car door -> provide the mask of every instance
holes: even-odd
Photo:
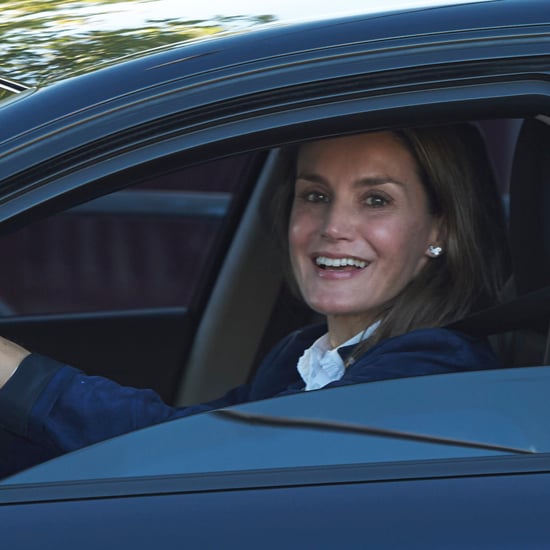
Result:
[[[145,549],[156,543],[171,547],[180,543],[214,549],[237,537],[242,548],[294,546],[333,548],[342,545],[348,548],[471,548],[476,546],[502,548],[542,548],[550,533],[546,515],[550,484],[550,439],[546,425],[550,367],[535,367],[516,372],[510,369],[469,372],[373,382],[275,398],[168,422],[106,441],[58,458],[0,482],[0,512],[4,542],[14,549],[24,549],[43,542],[87,548],[115,548],[122,543]]]

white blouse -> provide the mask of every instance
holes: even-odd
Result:
[[[370,326],[336,348],[331,349],[327,332],[318,339],[306,350],[300,358],[297,365],[297,369],[305,384],[305,391],[320,389],[332,382],[339,380],[343,377],[345,370],[345,365],[338,351],[339,348],[354,345],[366,339],[372,335],[379,325],[381,321],[377,321]]]

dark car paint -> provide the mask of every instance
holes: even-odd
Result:
[[[240,149],[271,145],[298,132],[307,138],[309,124],[318,119],[331,119],[363,111],[369,124],[384,124],[377,114],[400,105],[399,91],[429,90],[432,115],[437,104],[461,103],[468,94],[486,109],[514,111],[513,97],[530,97],[533,109],[538,111],[537,89],[544,84],[544,56],[548,49],[548,27],[541,24],[541,3],[523,1],[519,11],[515,2],[501,0],[468,6],[439,7],[416,11],[415,17],[397,14],[355,18],[267,30],[254,34],[220,38],[168,50],[39,89],[23,101],[0,111],[3,121],[0,138],[4,142],[0,154],[4,175],[0,185],[0,222],[18,212],[77,185],[73,178],[64,183],[68,167],[81,183],[101,175],[102,165],[130,166],[141,160],[158,158],[159,151],[153,142],[162,137],[171,139],[174,151],[187,149],[187,158],[201,160],[203,153],[196,150],[198,145],[210,144],[207,155],[214,156]],[[415,106],[413,93],[403,115],[412,120],[421,118],[422,98]],[[24,188],[29,190],[24,200],[16,200]],[[286,123],[281,120],[284,112],[293,114]],[[271,129],[282,126],[279,137]],[[224,139],[223,149],[215,144]]]
[[[510,476],[458,477],[377,483],[321,484],[314,486],[248,489],[233,491],[161,495],[24,504],[0,509],[4,544],[12,550],[28,549],[47,544],[52,547],[88,549],[126,547],[139,548],[184,546],[194,548],[217,548],[224,546],[246,548],[434,548],[442,549],[487,548],[546,548],[550,532],[547,521],[548,492],[542,489],[548,482],[548,474],[524,474]],[[521,493],[521,503],[516,500]]]
[[[468,433],[479,442],[507,441],[532,446],[537,455],[509,454],[460,446],[408,441],[396,436],[385,438],[314,429],[235,423],[214,413],[177,420],[95,445],[0,482],[0,518],[5,521],[4,540],[19,549],[35,540],[40,529],[58,515],[66,519],[62,532],[48,532],[48,542],[63,538],[67,544],[93,548],[100,544],[114,547],[122,536],[139,548],[151,543],[151,532],[170,545],[175,540],[215,547],[234,532],[240,546],[341,547],[537,548],[550,534],[546,520],[547,480],[550,464],[548,452],[546,380],[550,375],[548,367],[521,370],[484,371],[389,381],[375,385],[346,387],[248,404],[238,407],[242,411],[343,420],[353,418],[362,424],[397,428],[450,435]],[[89,532],[81,525],[85,517],[93,518],[105,513],[105,524]],[[34,530],[22,531],[24,520],[32,524]],[[205,455],[205,450],[219,447],[220,453]],[[538,411],[537,420],[529,421],[533,411]],[[426,414],[436,408],[440,415]]]

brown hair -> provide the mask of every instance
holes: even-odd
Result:
[[[443,326],[461,318],[473,311],[493,304],[498,300],[507,261],[505,221],[501,202],[483,140],[478,129],[471,123],[446,126],[409,128],[392,132],[414,157],[420,177],[426,191],[431,214],[439,218],[442,230],[444,254],[427,262],[421,271],[385,308],[381,316],[381,324],[372,337],[358,345],[352,356],[357,357],[381,340],[408,332],[414,329]],[[289,184],[282,186],[275,202],[275,218],[287,265],[287,273],[291,274],[288,253],[287,234],[298,150],[287,150]],[[294,279],[290,276],[291,287],[296,290]]]

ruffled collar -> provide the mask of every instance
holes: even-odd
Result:
[[[379,320],[370,326],[336,348],[331,348],[329,342],[328,333],[326,333],[315,341],[308,349],[306,349],[298,361],[297,370],[304,382],[306,391],[319,389],[324,387],[330,383],[339,380],[343,377],[346,367],[339,351],[342,348],[347,348],[355,345],[371,336],[380,324]]]

